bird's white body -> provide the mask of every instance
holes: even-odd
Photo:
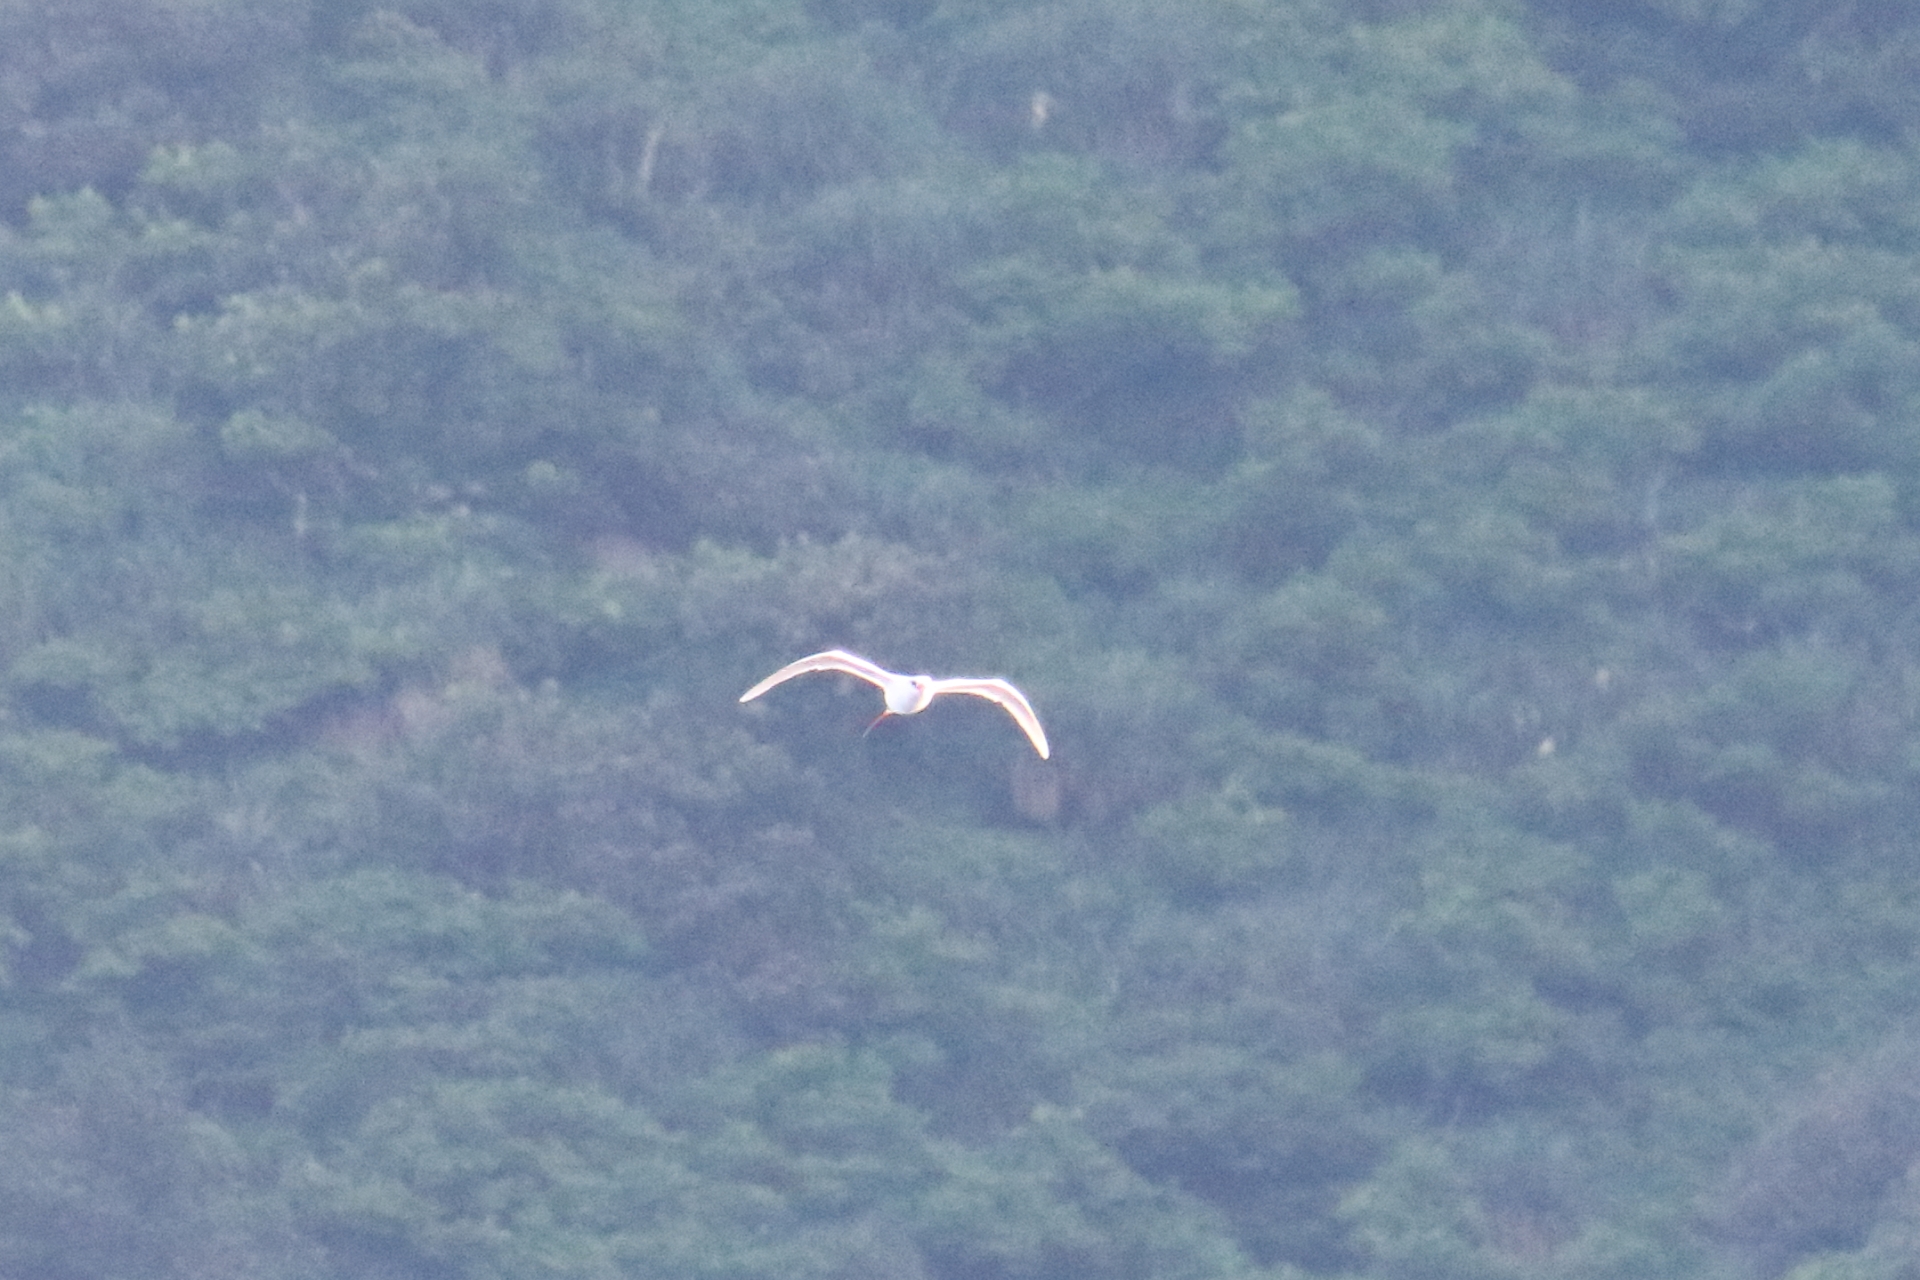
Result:
[[[912,715],[924,710],[938,695],[958,693],[982,697],[1003,707],[1020,727],[1042,759],[1050,757],[1050,747],[1035,711],[1020,690],[1002,678],[936,678],[925,674],[907,675],[888,671],[862,657],[843,650],[833,649],[805,657],[779,669],[749,689],[739,700],[748,703],[779,684],[798,675],[824,671],[840,672],[868,682],[881,689],[886,709],[881,715]]]

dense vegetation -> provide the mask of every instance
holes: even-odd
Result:
[[[775,1277],[1461,1280],[1912,1276],[1920,1234],[1920,15],[1887,0],[465,0],[0,0],[0,1174],[0,1274],[44,1280],[189,1277]],[[899,667],[1010,675],[1034,696],[1056,746],[1043,764],[991,706],[948,706],[859,735],[875,698],[819,676],[737,706],[757,676],[832,643]]]

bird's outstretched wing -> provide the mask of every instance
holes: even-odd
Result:
[[[851,675],[884,689],[895,675],[868,660],[844,650],[832,649],[797,660],[779,669],[756,684],[740,697],[739,701],[743,703],[753,700],[779,684],[798,675],[822,671],[835,671]]]
[[[1024,732],[1041,758],[1049,758],[1050,750],[1046,736],[1037,715],[1023,693],[1003,678],[948,678],[935,681],[933,687],[936,695],[951,693],[971,694],[996,703],[1006,710]]]

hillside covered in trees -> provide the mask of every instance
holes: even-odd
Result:
[[[23,1280],[859,1280],[1896,1280],[1920,1254],[1920,12],[1872,0],[0,0],[0,1275]],[[872,728],[874,691],[815,675],[741,707],[739,693],[785,661],[835,644],[899,669],[1011,677],[1033,697],[1055,747],[1043,763],[996,708],[958,698]]]

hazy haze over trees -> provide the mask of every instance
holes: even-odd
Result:
[[[0,0],[0,1151],[0,1274],[42,1280],[203,1277],[1569,1280],[1896,1280],[1920,1258],[1920,20],[1897,3],[1507,0],[511,0],[301,4],[288,0]],[[817,675],[742,708],[737,694],[783,661],[833,644],[897,668],[1012,677],[1033,697],[1055,746],[1042,764],[997,709],[959,698],[860,735],[877,699]]]

